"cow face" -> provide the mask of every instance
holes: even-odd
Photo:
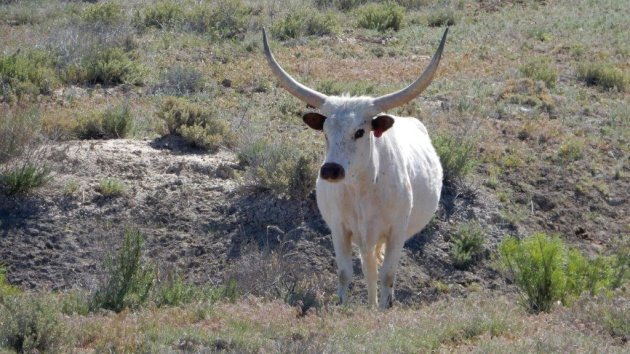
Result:
[[[329,182],[354,181],[363,171],[367,171],[372,161],[374,139],[379,139],[393,124],[394,120],[391,116],[383,114],[375,116],[368,111],[365,115],[359,110],[334,110],[329,116],[316,113],[308,113],[303,116],[304,122],[311,128],[323,131],[325,136],[327,149],[326,158],[320,169],[319,177]]]

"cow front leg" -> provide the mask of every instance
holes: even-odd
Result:
[[[361,258],[362,270],[367,282],[368,298],[368,305],[372,307],[376,306],[377,302],[377,259],[375,256],[374,249],[367,249],[361,248]]]
[[[345,232],[342,227],[339,227],[334,229],[332,236],[337,267],[338,283],[338,294],[341,304],[347,303],[348,299],[348,292],[349,286],[352,280],[353,273],[352,256],[351,235],[349,232]]]
[[[402,254],[402,250],[404,245],[403,237],[395,237],[399,235],[393,235],[386,244],[386,246],[383,264],[380,271],[380,285],[381,287],[379,305],[382,309],[390,308],[393,306],[394,296],[394,286],[397,267]]]

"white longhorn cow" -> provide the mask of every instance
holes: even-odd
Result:
[[[386,308],[393,305],[395,274],[405,241],[425,227],[437,209],[442,186],[442,166],[424,125],[416,118],[392,116],[381,112],[403,105],[418,96],[431,82],[439,63],[448,32],[447,28],[429,65],[418,79],[407,87],[396,92],[379,97],[328,96],[300,84],[282,69],[271,54],[264,28],[263,33],[264,52],[271,69],[284,89],[322,113],[306,113],[302,118],[309,127],[324,132],[327,150],[325,160],[320,170],[316,185],[317,205],[331,231],[338,270],[338,294],[342,303],[347,301],[348,288],[353,276],[352,257],[352,242],[359,247],[363,273],[367,280],[368,304],[375,307],[377,299],[377,276],[380,283],[379,307]],[[382,263],[379,275],[377,267]]]

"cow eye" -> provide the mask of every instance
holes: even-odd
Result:
[[[364,134],[364,130],[362,129],[360,129],[355,132],[354,139],[358,139],[362,137]]]

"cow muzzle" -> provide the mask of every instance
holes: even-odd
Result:
[[[320,177],[325,180],[331,182],[336,182],[340,181],[345,177],[345,173],[344,168],[340,165],[336,163],[326,163],[321,166],[320,172]]]

